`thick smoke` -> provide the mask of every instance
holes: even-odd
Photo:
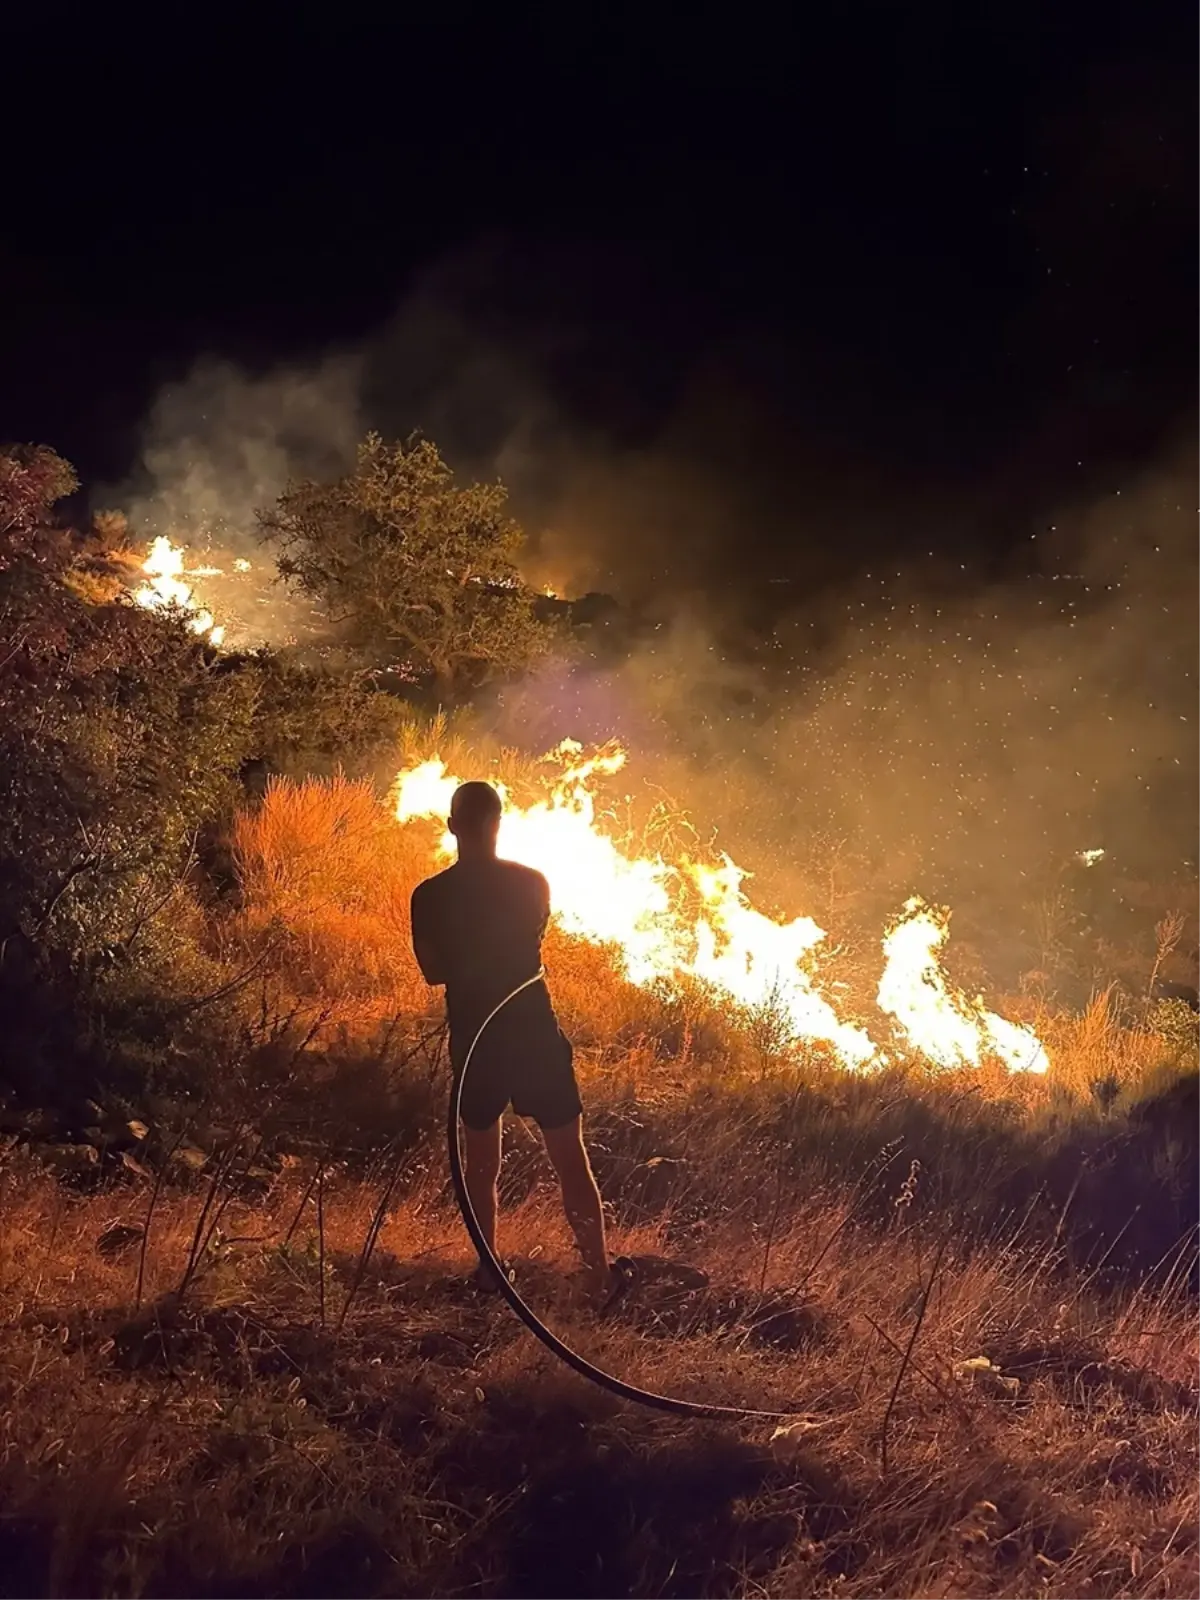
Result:
[[[1002,574],[928,558],[825,583],[810,599],[780,601],[766,633],[741,631],[719,599],[665,605],[667,619],[613,671],[522,687],[507,700],[507,729],[537,727],[538,701],[596,734],[619,733],[640,748],[640,764],[720,828],[720,841],[760,876],[759,891],[782,908],[803,906],[836,930],[859,908],[869,921],[916,890],[948,901],[993,967],[1014,976],[1046,962],[1055,905],[1067,886],[1114,950],[1153,946],[1155,917],[1172,904],[1194,912],[1197,796],[1197,550],[1193,451],[1179,448],[1099,501],[1046,508]],[[1080,858],[1093,849],[1106,853],[1090,867]]]

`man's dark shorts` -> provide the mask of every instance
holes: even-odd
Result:
[[[583,1111],[574,1071],[572,1045],[555,1025],[527,1030],[494,1026],[486,1031],[472,1057],[462,1093],[461,1118],[469,1129],[480,1132],[492,1126],[510,1106],[517,1115],[534,1120],[541,1128],[553,1130],[570,1124]],[[452,1039],[452,1056],[457,1066],[459,1059]]]

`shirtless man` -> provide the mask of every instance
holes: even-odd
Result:
[[[457,864],[418,885],[411,899],[412,945],[423,976],[430,985],[445,986],[452,1065],[460,1067],[481,1025],[500,1001],[541,967],[541,942],[550,912],[549,885],[539,872],[496,856],[502,801],[496,790],[484,782],[467,782],[454,793],[448,825],[458,844]],[[582,1108],[573,1067],[573,1049],[559,1028],[544,979],[537,981],[502,1008],[489,1025],[473,1055],[462,1095],[466,1187],[485,1239],[495,1254],[502,1118],[508,1107],[537,1123],[560,1184],[564,1208],[594,1295],[605,1296],[621,1273],[608,1260],[601,1200],[582,1138]],[[475,1282],[487,1288],[488,1273],[482,1261]]]

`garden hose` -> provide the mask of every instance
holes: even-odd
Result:
[[[447,1132],[450,1168],[454,1190],[467,1231],[481,1261],[491,1268],[506,1303],[537,1339],[570,1368],[594,1384],[623,1399],[679,1416],[731,1420],[775,1420],[800,1414],[798,1410],[771,1411],[691,1401],[664,1395],[637,1387],[602,1370],[574,1351],[539,1319],[514,1286],[484,1236],[466,1188],[459,1142],[459,1124],[463,1085],[475,1051],[487,1027],[510,1001],[544,977],[543,967],[515,988],[494,1007],[477,1031],[460,1068],[453,1075],[449,1104]]]

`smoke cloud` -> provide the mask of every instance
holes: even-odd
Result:
[[[594,735],[619,734],[639,749],[639,764],[721,830],[718,841],[759,876],[756,894],[783,909],[805,908],[836,930],[858,911],[874,919],[916,890],[959,907],[957,927],[987,952],[989,963],[1013,978],[1040,963],[1047,919],[1059,890],[1069,884],[1111,946],[1153,948],[1153,922],[1168,905],[1195,910],[1197,783],[1197,556],[1194,451],[1187,443],[1098,500],[1047,508],[999,572],[930,556],[823,582],[817,594],[791,600],[788,585],[758,632],[731,618],[729,603],[686,599],[614,670],[514,690],[498,721],[507,730],[536,727],[539,702]],[[1194,920],[1181,959],[1195,964]],[[1105,852],[1085,867],[1083,851]]]
[[[275,501],[290,478],[334,476],[350,467],[364,425],[361,414],[361,358],[346,353],[307,367],[284,367],[258,376],[216,359],[202,359],[186,378],[161,390],[144,424],[137,466],[129,481],[100,492],[101,501],[124,510],[139,543],[163,534],[187,548],[188,567],[219,568],[219,573],[194,579],[194,594],[226,627],[227,645],[277,644],[320,637],[320,623],[310,607],[279,583],[273,557],[258,537],[255,513]]]

